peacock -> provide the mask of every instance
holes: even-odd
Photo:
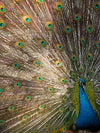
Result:
[[[100,130],[100,42],[99,38],[100,24],[100,0],[0,0],[0,133],[67,133],[76,132],[80,130],[84,132],[85,130],[91,132],[96,132]]]

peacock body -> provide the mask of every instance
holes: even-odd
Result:
[[[99,39],[100,21],[100,0],[28,0],[0,0],[0,133],[58,133],[69,132],[69,130],[77,131],[78,130],[83,130],[98,131],[100,128],[100,62],[100,43]]]

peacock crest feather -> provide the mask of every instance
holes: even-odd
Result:
[[[73,131],[81,130],[85,130],[96,131],[100,130],[100,40],[99,36],[100,24],[100,0],[28,0],[0,0],[0,133],[62,133],[64,132],[73,133]]]

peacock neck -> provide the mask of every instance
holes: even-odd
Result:
[[[90,129],[89,128],[91,129],[91,127],[95,127],[94,128],[98,126],[99,124],[99,122],[93,109],[85,92],[82,87],[79,87],[79,102],[80,106],[79,109],[79,113],[78,117],[76,121],[76,127],[80,129],[88,129],[86,128]]]

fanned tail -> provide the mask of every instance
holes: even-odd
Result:
[[[93,91],[90,92],[90,101],[94,108],[100,120],[100,97],[99,93],[100,77],[100,59],[99,61],[100,56],[99,25],[99,10],[96,5],[100,5],[98,1],[80,0],[75,1],[73,0],[63,0],[59,1],[47,0],[1,0],[0,3],[0,88],[0,132],[5,133],[33,133],[37,132],[42,133],[49,132],[65,132],[71,128],[72,130],[79,110],[78,95],[78,78],[85,77],[89,81],[93,82]],[[91,98],[95,93],[97,106],[95,106],[91,99]],[[90,87],[92,85],[87,85]]]

